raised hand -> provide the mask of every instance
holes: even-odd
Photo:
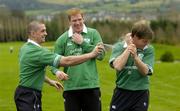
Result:
[[[95,57],[102,53],[104,50],[105,52],[105,49],[103,43],[98,43],[92,52],[92,55],[93,53]]]
[[[72,41],[76,43],[76,44],[80,44],[79,45],[83,43],[83,36],[81,34],[75,33],[74,33],[72,37]]]
[[[128,46],[129,45],[133,43],[132,37],[132,34],[130,33],[128,33],[126,34],[124,39]]]
[[[100,50],[105,52],[105,48],[103,43],[101,42],[96,45],[98,46],[102,49]]]
[[[132,43],[128,45],[128,51],[132,54],[130,55],[134,58],[137,57],[137,49],[135,45],[136,44],[132,44]]]

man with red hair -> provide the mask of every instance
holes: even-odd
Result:
[[[78,65],[71,67],[64,67],[64,72],[68,74],[69,79],[64,81],[64,91],[63,95],[64,99],[65,111],[101,111],[101,105],[99,79],[96,64],[96,59],[102,60],[104,57],[105,53],[103,50],[102,53],[98,55],[95,60],[94,58],[87,61],[79,65]],[[55,44],[55,53],[65,56],[74,55],[80,55],[85,54],[93,50],[93,49],[98,43],[102,44],[102,40],[100,35],[98,31],[92,28],[87,27],[84,23],[84,16],[83,12],[79,9],[78,8],[74,8],[69,10],[68,9],[67,13],[70,25],[69,30],[62,34],[57,40]],[[53,72],[57,74],[61,72],[56,69],[53,69]]]

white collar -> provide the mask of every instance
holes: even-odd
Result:
[[[30,39],[29,38],[27,42],[31,43],[37,46],[41,47],[38,43]]]
[[[68,31],[68,37],[72,37],[73,34],[73,30],[71,25]],[[86,28],[85,24],[83,24],[83,32],[86,33],[87,33],[87,26]]]
[[[127,44],[124,40],[124,43],[123,48],[127,48]]]
[[[124,40],[124,43],[123,48],[127,48],[127,44]],[[144,50],[148,48],[148,45],[147,45],[142,49]]]

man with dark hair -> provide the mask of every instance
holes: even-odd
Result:
[[[153,32],[149,25],[147,21],[142,20],[142,21],[137,22],[133,25],[132,30],[130,34],[126,35],[131,37],[125,37],[129,39],[126,39],[125,41],[115,44],[109,62],[111,67],[115,69],[117,78],[116,81],[116,88],[115,88],[110,107],[110,111],[147,111],[149,102],[149,75],[152,75],[153,71],[154,57],[154,51],[153,47],[149,44],[153,37]]]
[[[45,77],[45,69],[47,65],[56,67],[61,66],[70,66],[82,63],[83,62],[96,57],[103,49],[104,48],[100,45],[96,46],[92,52],[83,55],[75,56],[70,56],[66,57],[53,53],[47,49],[42,47],[40,44],[44,42],[45,42],[45,38],[47,34],[45,24],[37,21],[32,21],[28,26],[28,42],[23,45],[20,50],[19,58],[20,72],[20,78],[19,85],[16,90],[14,99],[16,104],[16,107],[18,111],[40,111],[42,110],[41,105],[41,92],[43,85],[44,80],[51,85],[52,85],[58,88],[58,89],[62,88],[62,85],[56,81],[50,80],[49,78]],[[66,77],[67,77],[65,73],[61,73],[61,75],[57,74],[57,78],[61,78],[58,76],[62,76],[62,74]]]
[[[102,51],[96,58],[93,58],[87,61],[82,64],[71,67],[64,67],[64,72],[68,74],[69,79],[65,81],[64,82],[64,90],[63,95],[64,99],[65,111],[101,111],[101,101],[100,96],[101,98],[99,80],[96,64],[96,59],[101,60],[104,58],[105,52],[106,51]],[[85,54],[93,50],[93,49],[98,43],[102,44],[102,40],[100,35],[98,31],[95,29],[87,27],[84,23],[84,15],[82,11],[77,8],[73,8],[69,10],[68,9],[67,13],[70,25],[69,30],[62,34],[57,40],[55,44],[55,53],[66,56],[73,55],[78,55]],[[59,74],[57,73],[59,73],[58,69],[53,69],[53,73]]]

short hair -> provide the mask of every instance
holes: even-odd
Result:
[[[30,22],[27,28],[27,33],[30,34],[32,33],[30,32],[35,32],[39,29],[39,25],[44,24],[43,22],[37,21],[33,21],[31,22]]]
[[[81,12],[81,9],[77,8],[72,8],[68,10],[66,11],[68,12],[66,12],[68,16],[68,19],[71,20],[71,16],[79,14],[81,14],[83,18],[84,14],[82,10]]]
[[[150,25],[151,24],[147,21],[145,20],[141,20],[135,23],[134,24],[132,27],[132,32],[131,30],[132,36],[133,37],[136,35],[138,38],[143,39],[148,39],[152,40],[154,35],[154,33],[151,28]]]

